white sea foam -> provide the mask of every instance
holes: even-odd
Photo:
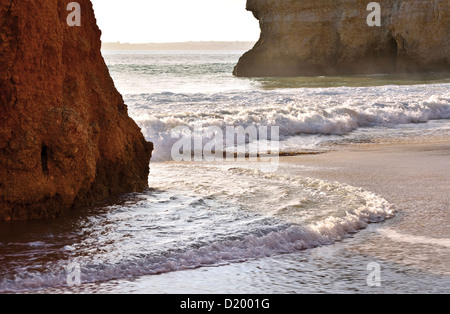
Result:
[[[344,136],[361,128],[376,128],[381,127],[394,128],[399,125],[423,123],[439,119],[450,119],[450,91],[449,84],[435,84],[437,85],[367,87],[353,88],[304,89],[273,91],[251,91],[227,92],[208,94],[184,94],[168,93],[129,95],[125,98],[130,107],[130,113],[141,127],[146,138],[154,142],[156,147],[154,160],[170,160],[170,150],[176,139],[171,138],[172,129],[179,126],[194,127],[194,122],[201,120],[204,126],[216,126],[225,131],[226,126],[279,126],[281,139],[286,140],[294,136],[316,135],[323,137],[317,143],[336,136]],[[301,138],[298,138],[298,149],[304,148]]]
[[[65,287],[67,275],[66,269],[68,262],[78,262],[81,266],[81,279],[83,284],[157,274],[193,268],[215,266],[293,252],[335,243],[364,228],[369,224],[383,221],[395,215],[395,208],[384,199],[368,191],[343,184],[299,177],[276,174],[266,174],[258,171],[233,167],[211,167],[198,174],[195,165],[184,170],[188,180],[176,181],[177,168],[162,164],[161,170],[168,176],[166,184],[176,189],[183,185],[187,190],[193,190],[195,185],[202,193],[192,196],[163,193],[140,195],[136,201],[131,200],[119,206],[113,206],[103,215],[90,217],[79,229],[82,234],[87,233],[87,237],[69,246],[61,247],[64,254],[74,254],[72,259],[52,265],[43,274],[28,270],[0,280],[0,292],[6,292],[61,287]],[[281,210],[295,198],[310,205],[312,210],[319,203],[328,207],[310,211],[305,207],[287,213]],[[270,202],[257,201],[268,189],[255,190],[255,186],[266,186],[281,194],[272,196],[279,207],[269,208],[257,208],[271,205]],[[216,176],[217,184],[204,189],[202,178],[206,182],[210,181],[209,176]],[[222,185],[225,178],[236,184],[227,187]]]

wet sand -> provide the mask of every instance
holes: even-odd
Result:
[[[398,211],[394,218],[376,227],[376,236],[369,237],[358,245],[347,246],[347,249],[357,253],[392,262],[440,276],[450,276],[450,140],[418,144],[360,145],[319,155],[309,155],[282,158],[280,171],[331,181],[336,181],[365,189],[380,195],[396,207]]]
[[[448,215],[450,207],[450,142],[446,143],[438,142],[438,143],[398,145],[359,145],[353,149],[341,151],[335,151],[319,155],[308,155],[282,158],[280,162],[297,166],[288,170],[290,172],[331,181],[337,181],[365,189],[380,195],[397,207],[404,219],[398,226],[414,235],[422,235],[440,238],[450,238],[450,215]]]

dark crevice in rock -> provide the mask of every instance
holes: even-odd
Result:
[[[41,154],[41,166],[43,174],[48,175],[49,171],[48,164],[48,160],[49,148],[43,144],[42,143]]]

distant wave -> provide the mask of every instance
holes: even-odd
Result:
[[[171,130],[179,125],[193,128],[195,120],[201,120],[204,126],[216,126],[225,131],[226,126],[279,126],[281,139],[303,134],[324,135],[345,135],[361,128],[396,126],[400,124],[425,123],[431,120],[450,119],[450,95],[448,83],[423,86],[392,86],[351,88],[305,89],[274,91],[246,91],[205,94],[200,93],[188,94],[167,93],[128,95],[126,100],[130,107],[130,112],[141,127],[147,139],[154,142],[156,148],[154,160],[167,160],[174,141],[171,137]]]

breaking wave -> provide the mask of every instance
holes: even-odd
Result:
[[[280,130],[280,141],[296,136],[318,135],[323,137],[317,143],[323,142],[329,136],[344,136],[362,128],[374,128],[383,127],[394,128],[399,125],[425,123],[431,120],[450,119],[450,95],[448,84],[437,84],[424,86],[392,86],[349,88],[303,89],[276,91],[235,91],[207,94],[188,94],[166,93],[127,95],[126,100],[130,107],[130,113],[140,126],[147,139],[155,143],[155,160],[170,160],[170,149],[177,140],[172,138],[172,129],[183,126],[193,129],[195,123],[201,122],[204,127],[212,126],[219,127],[225,133],[227,126],[259,127],[264,126],[278,126]],[[303,148],[304,144],[299,137],[298,148]]]

